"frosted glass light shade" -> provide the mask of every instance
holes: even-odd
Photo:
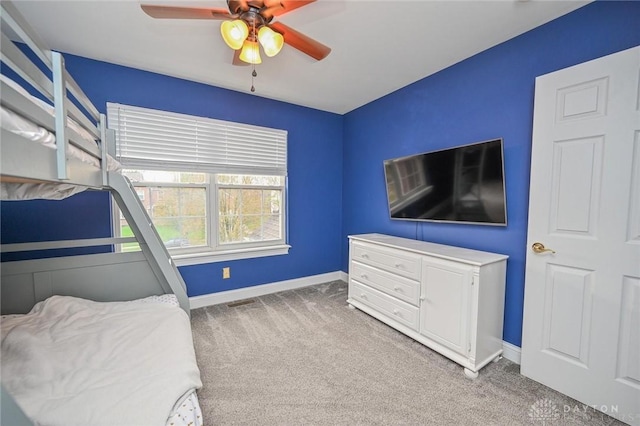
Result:
[[[282,48],[284,43],[284,39],[282,35],[274,31],[270,28],[264,25],[258,32],[258,39],[263,47],[265,53],[268,57],[272,57],[278,54]]]
[[[240,20],[236,20],[232,21],[226,21],[222,22],[221,27],[221,33],[224,40],[227,45],[232,49],[237,50],[241,48],[249,33],[247,25],[244,21]]]
[[[261,64],[261,59],[260,55],[258,42],[246,40],[242,46],[242,50],[239,56],[239,59],[250,64]]]

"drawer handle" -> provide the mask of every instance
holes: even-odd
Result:
[[[361,298],[366,299],[367,298],[366,294],[362,293],[360,296]]]
[[[361,257],[366,259],[370,258],[369,257],[367,253],[363,253],[362,255],[361,253]]]
[[[368,279],[368,276],[365,274],[361,274],[361,278],[366,279]]]
[[[404,268],[404,265],[400,263],[395,263],[395,267],[398,268]]]
[[[397,316],[401,315],[400,314],[398,310],[396,309],[397,310],[393,310],[393,314]]]
[[[399,286],[395,286],[394,289],[394,291],[399,292],[401,290]]]

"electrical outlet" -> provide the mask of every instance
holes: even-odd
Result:
[[[222,270],[222,278],[225,279],[229,279],[230,277],[230,267],[224,267]]]

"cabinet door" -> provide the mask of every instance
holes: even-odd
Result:
[[[469,307],[472,284],[472,267],[445,261],[426,259],[423,263],[423,280],[420,311],[420,333],[438,343],[466,356],[469,351]]]

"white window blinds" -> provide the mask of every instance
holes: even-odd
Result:
[[[287,167],[287,131],[267,128],[200,117],[111,103],[107,103],[108,126],[116,131],[116,158],[127,168],[185,171],[196,170],[201,172],[269,175],[286,175]]]

